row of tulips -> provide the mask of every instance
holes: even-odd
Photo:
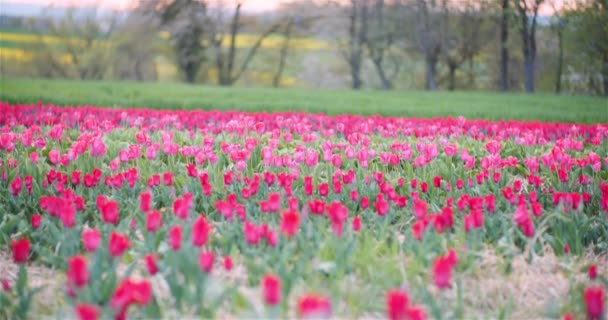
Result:
[[[297,317],[312,318],[384,315],[391,319],[462,318],[469,312],[463,299],[442,302],[451,290],[462,294],[462,280],[475,266],[480,250],[493,245],[508,263],[517,254],[543,255],[548,247],[565,259],[575,259],[591,250],[608,251],[608,124],[595,125],[455,119],[418,119],[315,115],[300,113],[257,113],[63,107],[48,105],[12,105],[0,102],[0,244],[11,250],[20,270],[16,279],[4,279],[0,306],[6,316],[24,318],[35,308],[37,288],[28,287],[26,263],[30,261],[61,270],[66,277],[64,298],[70,310],[54,310],[55,315],[77,315],[80,319],[189,316],[220,317],[226,313],[257,318]],[[580,283],[572,272],[572,298],[550,316],[604,318],[606,310],[606,263],[587,265],[588,278]],[[256,288],[263,303],[259,306],[246,290]],[[357,296],[357,287],[370,288],[367,295]]]

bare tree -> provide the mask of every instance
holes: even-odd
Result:
[[[472,85],[474,75],[472,66],[474,58],[481,50],[491,34],[491,33],[481,28],[487,16],[486,12],[488,8],[485,1],[478,1],[468,0],[460,2],[458,6],[454,6],[450,8],[448,13],[444,15],[445,19],[446,31],[444,47],[442,51],[442,55],[448,68],[448,88],[450,91],[455,89],[455,82],[456,72],[465,62],[469,61],[469,81]]]
[[[508,69],[509,59],[509,55],[507,43],[508,43],[509,25],[509,21],[510,13],[509,4],[511,0],[502,0],[501,10],[500,33],[500,59],[499,82],[499,89],[502,91],[508,91],[509,89]]]
[[[539,9],[544,0],[516,0],[516,6],[520,21],[520,32],[522,39],[522,48],[524,60],[525,86],[526,92],[533,93],[535,89],[535,74],[537,50],[536,41],[536,33],[537,21]]]
[[[223,86],[229,86],[235,83],[247,69],[249,65],[263,41],[267,37],[274,32],[281,26],[280,22],[273,23],[267,30],[257,37],[256,41],[249,49],[238,69],[236,69],[236,55],[237,51],[236,44],[236,39],[239,33],[241,26],[241,9],[244,1],[237,1],[234,10],[229,27],[228,41],[229,45],[226,53],[222,44],[226,38],[226,34],[223,29],[223,14],[218,14],[218,18],[211,24],[210,43],[214,50],[215,64],[217,69],[218,79],[218,83]]]
[[[160,51],[155,40],[157,34],[150,31],[155,29],[156,25],[152,24],[150,20],[136,10],[131,12],[127,18],[118,26],[117,30],[110,41],[114,41],[115,53],[113,68],[114,76],[123,79],[142,81],[157,80],[157,75],[154,60]]]
[[[289,48],[289,44],[292,36],[292,31],[294,23],[294,17],[288,17],[283,30],[282,34],[284,38],[281,47],[279,55],[279,60],[277,70],[273,77],[273,87],[278,88],[280,85],[281,78],[283,73],[286,62],[287,57]]]
[[[443,41],[445,29],[445,15],[447,12],[447,0],[442,0],[440,6],[437,1],[421,0],[417,0],[417,10],[416,35],[418,46],[424,57],[426,69],[426,84],[425,86],[427,90],[436,90],[438,87],[436,79],[437,73],[437,67],[443,47]]]
[[[564,60],[564,32],[566,27],[567,21],[565,17],[556,6],[556,0],[552,0],[550,3],[553,11],[552,21],[551,25],[551,29],[555,32],[558,42],[558,53],[556,71],[555,87],[554,90],[556,94],[561,93],[562,87],[563,62]]]
[[[56,76],[81,79],[82,80],[99,80],[104,78],[111,69],[113,45],[109,40],[115,29],[118,22],[114,14],[101,16],[96,10],[85,12],[70,8],[62,19],[42,19],[47,33],[60,41],[55,42],[45,41],[42,33],[38,33],[39,39],[34,45],[36,56],[34,63],[39,73],[44,76]]]
[[[565,15],[568,20],[568,32],[571,33],[571,38],[575,47],[577,55],[574,64],[579,64],[581,72],[579,76],[588,78],[584,90],[590,93],[601,94],[608,98],[608,0],[593,0],[589,1],[579,0],[574,2],[572,6],[566,10]]]
[[[310,37],[315,32],[314,29],[318,27],[317,24],[321,21],[324,27],[327,27],[327,19],[323,19],[329,14],[327,10],[322,10],[322,5],[318,6],[305,0],[299,0],[295,1],[286,1],[280,2],[279,7],[276,11],[282,22],[282,26],[279,32],[283,38],[278,55],[278,59],[277,67],[272,79],[273,87],[277,88],[281,86],[281,82],[285,68],[288,62],[288,58],[292,45],[292,39],[295,37],[305,36]],[[326,4],[329,8],[332,5]],[[320,36],[317,32],[316,36]]]
[[[170,35],[170,39],[175,55],[177,65],[185,80],[190,83],[194,83],[201,66],[205,60],[206,54],[206,46],[203,40],[207,30],[207,22],[206,18],[207,8],[207,2],[204,0],[141,0],[138,8],[143,14],[147,14],[153,19],[157,19],[161,27],[166,29]]]
[[[361,17],[367,21],[368,19],[371,21],[370,25],[366,24],[368,31],[362,34],[363,40],[379,77],[383,88],[388,90],[393,88],[393,80],[399,70],[400,62],[395,56],[391,56],[390,53],[396,43],[397,37],[392,21],[387,21],[387,10],[384,0],[376,0],[372,10],[365,8],[364,13],[369,13],[369,17]],[[390,73],[387,72],[386,59],[391,59],[392,64]],[[367,3],[362,4],[367,6]],[[388,9],[393,9],[392,6]]]
[[[342,46],[340,51],[349,66],[351,78],[351,87],[354,89],[360,89],[363,83],[361,76],[361,71],[363,62],[364,54],[363,50],[365,45],[365,40],[367,32],[368,6],[368,0],[351,0],[347,7],[348,13],[348,41],[346,46]]]

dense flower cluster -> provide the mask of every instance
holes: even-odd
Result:
[[[508,121],[496,122],[458,118],[429,119],[315,115],[300,113],[258,113],[95,108],[90,106],[14,105],[0,102],[0,195],[0,227],[8,236],[14,262],[23,266],[33,256],[66,272],[66,295],[75,315],[82,319],[170,316],[169,311],[213,317],[229,300],[243,316],[325,318],[347,309],[343,296],[356,289],[339,286],[348,276],[380,286],[385,295],[365,296],[377,306],[382,304],[389,319],[425,319],[465,307],[434,303],[430,289],[420,279],[442,292],[457,290],[459,274],[477,258],[474,251],[490,243],[539,252],[548,246],[561,255],[565,248],[578,255],[592,245],[603,249],[608,235],[608,126]],[[596,266],[592,266],[581,300],[561,311],[566,315],[584,309],[588,318],[600,320],[605,313],[606,291]],[[245,304],[233,277],[225,277],[238,267],[247,278],[247,286],[259,286],[264,310]],[[374,262],[374,256],[394,252],[393,267]],[[160,296],[153,289],[153,281],[165,283],[170,294]],[[382,279],[373,277],[383,269],[406,270],[400,277],[394,272]],[[4,291],[11,292],[11,284],[3,280]]]

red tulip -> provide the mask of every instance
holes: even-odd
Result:
[[[11,193],[13,196],[17,196],[20,192],[22,188],[22,180],[21,178],[17,176],[10,184]]]
[[[194,164],[191,163],[186,165],[187,173],[189,177],[196,177],[198,176],[198,172],[197,168],[195,164]]]
[[[262,279],[262,292],[263,298],[265,303],[272,306],[279,304],[281,301],[281,282],[280,278],[272,274],[266,274]]]
[[[406,319],[411,320],[424,320],[427,318],[423,308],[415,305],[413,305],[408,308],[407,313]]]
[[[58,150],[52,149],[54,150],[49,151],[49,161],[53,164],[58,164],[60,161],[61,163],[61,152]]]
[[[409,298],[407,294],[401,290],[395,289],[387,292],[386,297],[386,308],[387,318],[391,320],[396,320],[407,319],[407,315],[409,300]]]
[[[464,185],[464,183],[462,179],[458,179],[456,182],[456,186],[458,190],[459,190],[463,189]]]
[[[206,220],[203,215],[199,215],[195,221],[192,226],[192,241],[193,245],[199,247],[203,246],[207,243],[212,227]]]
[[[451,157],[458,153],[458,149],[457,145],[450,143],[448,144],[446,144],[444,148],[444,153],[447,155],[445,156]]]
[[[457,263],[457,259],[456,252],[451,248],[446,256],[440,256],[436,258],[433,264],[433,278],[434,282],[437,287],[442,289],[451,287],[451,278],[452,270]]]
[[[209,274],[212,270],[215,257],[215,255],[211,252],[201,252],[199,255],[199,266],[201,270]]]
[[[76,306],[76,316],[77,314],[79,320],[95,320],[99,319],[100,313],[97,307],[97,306],[91,304],[81,303],[77,305]]]
[[[162,177],[163,179],[163,183],[167,186],[172,186],[173,176],[172,172],[165,172]]]
[[[418,220],[412,224],[412,227],[411,227],[413,235],[416,240],[421,241],[424,232],[428,226],[430,222],[428,219],[421,219],[423,220]]]
[[[366,197],[361,197],[361,202],[360,204],[362,209],[367,209],[369,206],[369,199]]]
[[[352,224],[353,231],[357,232],[360,231],[361,227],[361,217],[359,216],[357,216],[353,219]]]
[[[253,223],[248,221],[245,221],[243,225],[243,231],[245,238],[246,241],[249,245],[254,246],[258,245],[260,239],[261,233],[261,229]]]
[[[75,256],[67,260],[68,266],[67,275],[68,279],[68,283],[77,287],[77,288],[81,288],[87,284],[89,279],[89,274],[86,261],[84,257],[80,256]]]
[[[584,301],[586,309],[587,317],[590,319],[601,319],[604,314],[604,310],[605,306],[604,304],[605,298],[605,292],[603,286],[590,286],[585,289],[584,294]]]
[[[97,250],[101,243],[101,236],[100,232],[96,229],[87,229],[82,231],[82,239],[83,245],[86,251],[91,252],[93,252]]]
[[[23,264],[27,262],[29,254],[30,248],[30,243],[28,239],[24,238],[20,238],[19,240],[11,240],[11,244],[13,255],[13,261],[18,264]]]
[[[513,218],[515,222],[522,230],[522,231],[526,237],[530,237],[534,236],[534,224],[527,209],[525,202],[524,204],[518,206]]]
[[[155,275],[158,271],[158,267],[156,263],[156,255],[152,254],[149,254],[144,257],[146,265],[147,270],[150,275]]]
[[[181,247],[182,237],[182,228],[180,225],[176,225],[172,227],[171,228],[168,233],[169,244],[171,248],[175,251],[179,251]]]
[[[223,175],[224,179],[224,185],[225,187],[230,185],[232,184],[233,176],[233,172],[231,171],[227,173],[226,173]]]
[[[72,172],[71,177],[71,183],[75,186],[79,185],[80,184],[81,176],[81,172],[76,170]]]
[[[118,203],[115,201],[107,199],[100,200],[100,198],[98,198],[97,206],[100,211],[102,216],[102,220],[106,223],[111,224],[117,224],[119,219],[119,210]]]
[[[224,269],[227,271],[228,271],[232,270],[233,266],[233,261],[231,257],[229,256],[225,256],[223,260]]]
[[[303,318],[313,318],[317,319],[326,318],[330,317],[332,313],[332,309],[331,302],[328,298],[321,296],[313,294],[309,294],[301,297],[298,301],[297,310],[298,315]]]
[[[410,188],[412,189],[416,189],[417,187],[418,182],[417,181],[416,179],[412,179],[410,182]]]
[[[265,173],[264,171],[264,181],[269,187],[273,185],[275,180],[275,175],[271,173],[266,171]]]
[[[338,201],[334,201],[327,208],[328,213],[328,217],[332,225],[332,231],[337,237],[341,237],[343,232],[343,226],[345,221],[348,217],[348,208]]]
[[[162,223],[162,216],[160,212],[156,211],[149,211],[146,215],[146,230],[149,232],[156,232],[160,227]]]
[[[151,209],[152,195],[150,192],[145,192],[140,194],[140,207],[141,211],[146,212],[147,212]]]
[[[320,183],[318,187],[319,193],[320,196],[324,197],[328,195],[329,191],[329,187],[328,183]]]
[[[389,204],[385,199],[383,195],[379,193],[376,197],[376,200],[374,204],[376,212],[379,216],[385,216],[388,212],[389,208]]]
[[[173,205],[174,214],[178,217],[184,220],[188,218],[190,207],[191,209],[192,203],[192,194],[190,193],[186,193],[180,198],[176,198],[174,202]]]
[[[421,185],[421,192],[426,193],[428,190],[428,184],[426,182],[422,182]]]
[[[64,200],[62,206],[60,210],[60,219],[62,222],[63,226],[67,228],[71,228],[75,226],[76,223],[75,218],[76,210],[74,206],[70,203],[69,202]]]
[[[3,291],[7,292],[11,290],[11,286],[10,282],[6,279],[2,279],[0,282],[1,282]]]
[[[427,216],[428,211],[427,206],[428,208],[428,204],[422,200],[419,199],[415,199],[413,205],[413,209],[414,215],[418,220],[423,219]]]
[[[322,215],[325,213],[326,205],[324,201],[320,200],[312,200],[307,203],[309,208],[310,212],[311,213],[315,215]]]
[[[433,179],[433,184],[435,188],[439,188],[441,187],[441,183],[442,179],[440,176],[435,176]]]
[[[33,229],[38,229],[41,223],[41,215],[36,215],[38,214],[31,216],[31,225]]]
[[[111,256],[116,257],[120,256],[130,247],[130,243],[127,236],[124,235],[117,232],[113,231],[110,235],[108,248]]]
[[[146,280],[138,281],[129,279],[125,279],[119,284],[114,292],[110,301],[110,306],[120,312],[124,312],[129,305],[133,304],[146,305],[150,302],[152,295],[151,284]]]
[[[594,265],[589,266],[588,271],[588,275],[591,280],[596,279],[597,275],[597,265],[593,264]]]
[[[310,196],[312,195],[314,186],[313,185],[311,176],[306,176],[304,179],[304,187],[305,195]]]
[[[281,216],[281,220],[280,225],[281,231],[285,236],[290,237],[295,236],[299,228],[300,224],[300,217],[298,212],[291,210],[284,212]]]
[[[278,242],[278,238],[277,234],[274,230],[268,229],[264,235],[269,246],[274,247],[276,246]]]
[[[38,164],[39,162],[39,154],[35,152],[31,152],[29,158],[30,156],[30,161],[34,164]]]

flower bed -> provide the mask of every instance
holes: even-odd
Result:
[[[20,266],[16,275],[3,278],[4,291],[0,295],[0,315],[27,318],[28,312],[85,319],[136,316],[157,318],[190,316],[275,318],[296,317],[387,317],[393,319],[459,318],[476,315],[494,318],[516,313],[517,307],[501,301],[486,307],[474,305],[465,289],[475,277],[500,277],[480,273],[485,251],[491,250],[501,260],[499,271],[505,280],[512,271],[513,261],[522,257],[531,265],[554,256],[568,288],[565,295],[536,311],[535,317],[605,317],[606,256],[608,240],[608,125],[582,125],[530,122],[494,122],[461,118],[417,119],[295,113],[261,113],[108,109],[88,106],[16,105],[0,103],[0,230],[2,247],[12,251],[13,262]],[[66,276],[62,291],[53,296],[69,307],[37,310],[36,287],[28,284],[28,263],[46,266]],[[581,260],[592,253],[593,260]]]

